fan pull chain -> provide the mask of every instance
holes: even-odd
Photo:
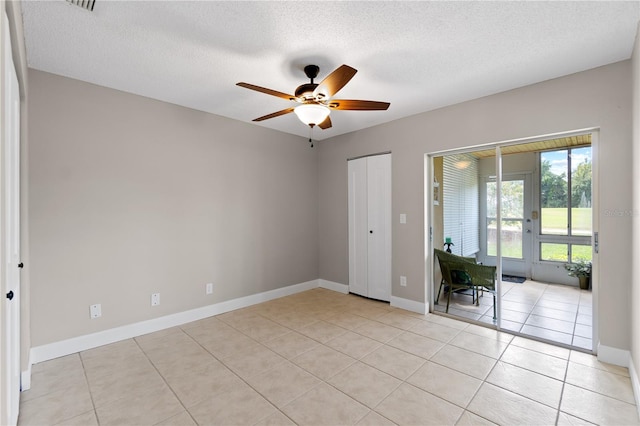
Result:
[[[314,145],[313,144],[312,136],[313,134],[313,127],[314,126],[310,125],[309,136],[309,140],[310,146],[312,149]]]

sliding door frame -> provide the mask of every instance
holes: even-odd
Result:
[[[599,178],[598,169],[599,127],[589,128],[497,142],[484,145],[475,145],[452,150],[437,151],[426,153],[424,158],[425,164],[424,180],[425,184],[424,210],[425,218],[425,299],[429,312],[445,316],[449,315],[440,312],[436,312],[434,308],[435,294],[437,290],[435,272],[433,251],[436,246],[433,238],[434,230],[433,226],[434,212],[434,158],[455,154],[468,153],[481,150],[495,149],[496,185],[498,203],[496,212],[497,226],[497,236],[501,235],[501,198],[502,174],[502,148],[513,145],[518,145],[553,139],[582,135],[591,133],[592,163],[592,226],[593,238],[591,243],[593,256],[592,289],[593,302],[592,307],[592,353],[596,353],[599,333],[598,326],[599,263],[597,246],[595,242],[599,228],[598,206],[599,202]],[[497,319],[495,326],[482,322],[456,317],[461,320],[501,330],[501,282],[498,278],[496,285],[497,295],[496,299]],[[500,238],[497,238],[497,254],[496,258],[497,276],[502,277],[502,251]],[[504,329],[509,333],[519,335],[523,334]],[[536,340],[543,340],[536,337],[526,335]],[[570,346],[551,342],[562,346]],[[536,252],[532,249],[531,256]],[[440,184],[440,194],[442,189]]]

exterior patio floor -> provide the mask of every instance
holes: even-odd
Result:
[[[590,290],[582,290],[577,287],[544,283],[528,280],[521,284],[502,281],[502,305],[501,328],[548,341],[559,343],[590,351],[592,350],[592,294]],[[470,295],[452,293],[448,314],[477,321],[493,324],[493,298],[491,293],[485,292],[479,299],[479,306],[473,304]],[[438,304],[434,306],[436,312],[446,312],[447,293],[443,291]]]

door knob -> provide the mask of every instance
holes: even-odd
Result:
[[[21,262],[17,265],[19,269],[20,268],[23,268],[24,266],[25,265]]]
[[[12,300],[14,296],[14,295],[13,291],[9,291],[6,295],[7,299]]]
[[[373,234],[373,230],[368,231],[371,233],[369,234]]]

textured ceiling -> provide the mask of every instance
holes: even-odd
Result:
[[[332,111],[332,129],[314,131],[314,140],[330,137],[446,106],[630,58],[640,13],[640,2],[559,2],[333,2],[117,1],[97,0],[92,13],[61,0],[47,1],[23,1],[22,6],[29,67],[247,122],[251,119],[292,106],[289,101],[234,86],[242,81],[288,93],[307,80],[301,68],[310,63],[321,66],[317,82],[343,63],[358,69],[358,73],[335,97],[391,102],[388,111]],[[309,130],[292,113],[255,124],[308,138]]]

